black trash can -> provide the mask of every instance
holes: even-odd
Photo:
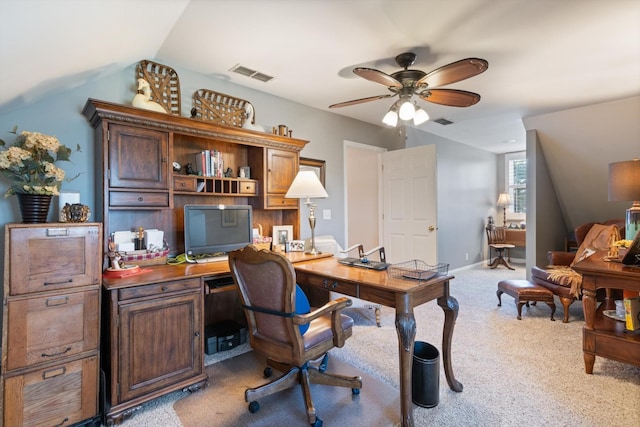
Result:
[[[412,401],[417,405],[428,408],[432,408],[438,405],[439,401],[439,352],[437,348],[427,342],[416,341],[414,345],[414,351],[412,369]]]

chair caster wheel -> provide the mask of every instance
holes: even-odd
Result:
[[[323,423],[319,418],[318,419],[317,417],[315,422],[310,425],[313,427],[322,427]]]
[[[268,378],[271,377],[273,372],[271,367],[266,367],[263,372],[264,378]]]
[[[355,395],[359,395],[360,393],[360,389],[358,388],[352,388],[352,394]]]
[[[257,401],[253,401],[249,403],[248,408],[251,413],[256,413],[260,408],[259,402]]]

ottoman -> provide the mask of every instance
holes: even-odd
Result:
[[[539,301],[547,304],[551,309],[551,320],[555,322],[554,315],[556,308],[554,301],[554,296],[552,292],[546,288],[528,281],[529,280],[503,280],[498,283],[498,289],[496,293],[499,301],[498,306],[501,306],[501,296],[504,292],[515,299],[518,314],[516,319],[521,320],[521,316],[522,306],[526,304],[529,308],[529,302],[533,302],[533,306]]]

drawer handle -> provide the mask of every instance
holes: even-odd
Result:
[[[66,367],[62,366],[64,367],[56,368],[46,371],[44,371],[42,376],[44,380],[56,377],[62,375],[66,374]]]
[[[73,281],[73,279],[68,279],[68,280],[57,282],[46,282],[45,281],[44,286],[57,285],[68,283],[72,283]]]
[[[56,357],[64,354],[70,351],[71,351],[72,348],[71,347],[67,347],[64,351],[50,354],[44,353],[41,354],[42,357]]]
[[[161,290],[164,292],[167,291],[168,288],[166,286],[162,286]]]
[[[333,282],[331,287],[332,289],[336,289],[338,287],[338,283],[337,282]]]
[[[144,201],[143,200],[143,197],[138,197],[137,201],[138,200],[140,202]]]
[[[69,300],[70,299],[66,296],[63,297],[49,298],[45,301],[45,305],[48,307],[53,307],[67,304]]]
[[[69,419],[68,417],[66,418],[60,423],[54,426],[55,427],[63,426]]]
[[[328,288],[328,279],[323,279],[323,286],[324,288]]]
[[[200,337],[200,332],[198,331],[196,331],[194,335],[196,336],[194,337]]]

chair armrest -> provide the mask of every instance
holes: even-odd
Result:
[[[549,265],[564,265],[569,266],[573,261],[575,257],[575,253],[566,252],[560,251],[548,251],[547,254]]]
[[[352,305],[352,301],[348,298],[344,297],[340,297],[327,303],[321,307],[306,314],[300,314],[293,317],[293,323],[297,325],[306,324],[315,319],[331,313],[331,327],[333,335],[333,345],[340,348],[344,346],[345,338],[340,317],[344,309]]]

